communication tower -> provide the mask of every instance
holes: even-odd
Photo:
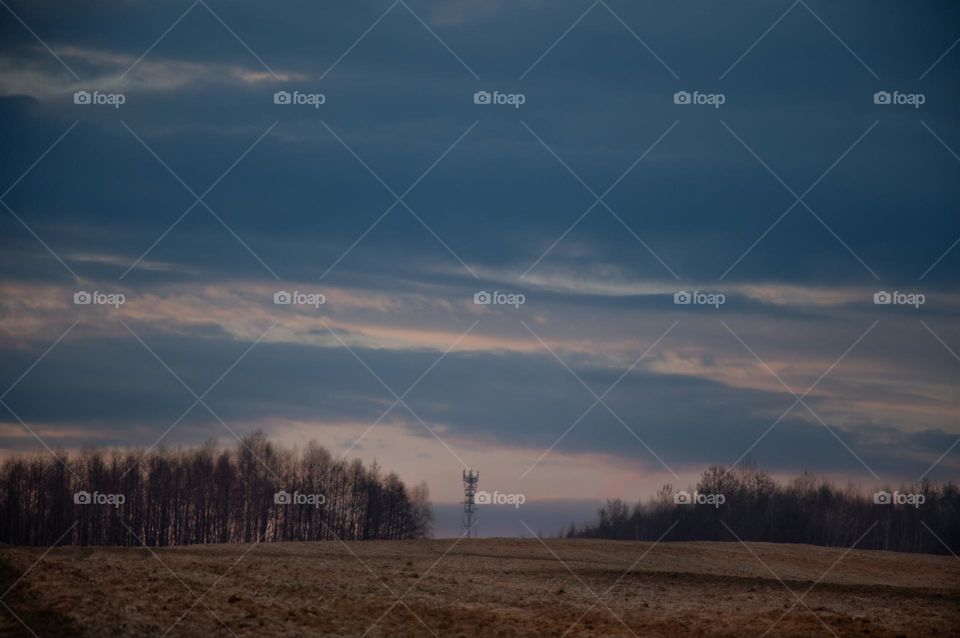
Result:
[[[463,470],[463,484],[465,497],[462,522],[463,532],[463,536],[469,537],[474,535],[474,515],[476,512],[476,500],[475,500],[479,478],[479,471],[473,469]]]

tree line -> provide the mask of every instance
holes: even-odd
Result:
[[[6,459],[0,466],[0,543],[49,546],[54,544],[167,546],[203,543],[244,543],[267,541],[402,539],[427,537],[432,529],[432,509],[425,483],[409,490],[395,473],[383,474],[376,462],[366,468],[359,459],[350,462],[334,459],[330,452],[312,440],[302,449],[289,449],[270,442],[261,432],[243,438],[235,449],[220,449],[212,442],[191,448],[159,448],[146,453],[136,449],[85,450],[72,457],[66,453],[21,455]]]
[[[943,554],[960,552],[960,491],[954,482],[938,485],[924,479],[915,485],[889,488],[867,493],[852,485],[842,488],[823,478],[807,473],[781,484],[764,471],[750,465],[731,469],[715,466],[704,471],[694,489],[678,490],[668,483],[647,503],[640,502],[631,508],[619,499],[610,499],[599,509],[596,521],[579,526],[572,524],[564,535],[570,538],[597,538],[631,540],[708,541],[734,540],[808,544],[866,549]]]

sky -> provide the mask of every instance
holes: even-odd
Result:
[[[315,439],[342,457],[376,461],[412,485],[426,480],[435,504],[439,537],[460,533],[461,470],[479,468],[482,491],[523,497],[523,503],[481,505],[479,535],[547,534],[591,517],[603,498],[647,499],[663,484],[690,486],[707,466],[751,462],[784,479],[806,470],[859,486],[955,480],[960,466],[957,384],[960,379],[960,125],[960,5],[950,1],[830,3],[820,0],[677,3],[572,0],[321,2],[70,2],[2,0],[0,30],[0,455],[95,446],[186,446],[214,439],[227,446],[256,429],[289,446]]]

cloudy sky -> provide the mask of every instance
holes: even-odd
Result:
[[[665,482],[686,486],[708,465],[752,461],[781,477],[808,470],[862,485],[956,478],[960,463],[957,385],[960,380],[960,125],[960,6],[953,2],[829,3],[822,0],[670,3],[578,0],[305,2],[4,2],[0,12],[0,394],[0,453],[89,446],[188,445],[216,437],[225,446],[257,428],[290,445],[315,438],[340,455],[378,461],[412,483],[427,480],[437,509],[439,535],[458,533],[461,469],[480,468],[482,489],[526,495],[523,509],[482,509],[481,534],[524,533],[520,520],[548,532],[591,515],[598,498],[646,499]],[[76,304],[80,291],[103,294]],[[274,303],[283,290],[295,303]]]

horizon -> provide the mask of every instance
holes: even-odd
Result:
[[[504,538],[563,538],[573,524],[579,529],[596,522],[598,511],[613,500],[622,502],[629,508],[656,504],[659,490],[669,487],[673,492],[696,493],[697,484],[708,472],[716,467],[725,473],[740,469],[760,472],[774,481],[778,487],[786,487],[801,479],[812,480],[818,484],[825,484],[845,494],[854,494],[862,498],[899,492],[899,488],[920,488],[920,482],[895,484],[888,482],[857,483],[851,480],[805,470],[793,475],[776,476],[759,467],[749,457],[737,467],[724,468],[720,466],[706,467],[688,483],[668,483],[660,486],[654,491],[631,498],[618,496],[592,499],[588,498],[575,499],[560,497],[540,499],[527,504],[525,494],[504,494],[498,499],[498,490],[486,491],[481,484],[474,500],[478,507],[473,517],[474,523],[467,535],[463,519],[466,494],[460,500],[448,502],[431,499],[432,519],[428,538],[438,540],[470,537],[487,539]],[[134,454],[138,459],[134,467],[140,466],[151,454],[195,452],[210,445],[213,440],[187,447],[165,448],[161,446],[148,451],[141,448],[86,448],[75,450],[54,450],[57,460],[72,472],[77,469],[76,463],[87,454]],[[247,447],[238,442],[232,446],[227,442],[211,446],[216,453],[236,453]],[[274,474],[278,489],[296,491],[310,486],[279,482],[279,476]],[[369,467],[377,466],[381,475],[394,474],[393,470],[381,464],[374,457]],[[54,457],[46,458],[44,453],[26,454],[27,459],[54,462]],[[943,483],[931,482],[932,487],[958,486],[954,479]],[[296,454],[306,449],[295,444],[289,451]],[[0,458],[0,462],[25,455],[19,453]],[[307,445],[323,445],[311,439]],[[535,531],[528,520],[537,522]],[[407,482],[407,491],[416,486]]]

